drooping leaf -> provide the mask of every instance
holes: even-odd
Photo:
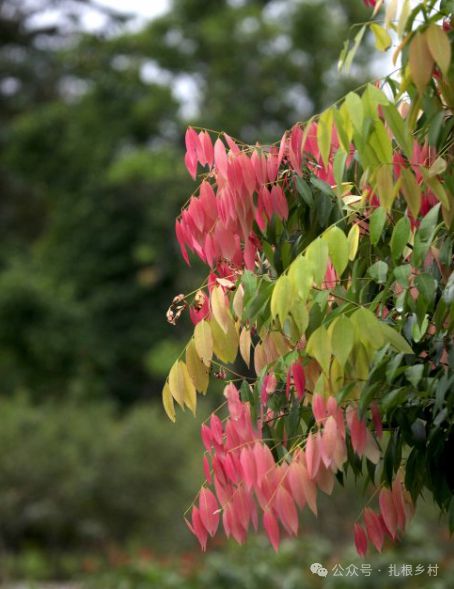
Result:
[[[197,353],[205,365],[209,368],[213,354],[213,341],[211,329],[209,322],[205,320],[201,320],[195,327],[194,334],[195,346]]]
[[[225,333],[214,318],[209,322],[211,328],[214,354],[223,362],[228,363],[233,363],[237,357],[239,341],[237,329],[235,324],[232,318],[229,319],[227,327],[227,333]]]
[[[388,32],[382,27],[376,23],[372,23],[370,26],[375,38],[375,44],[376,48],[380,51],[386,51],[391,45],[391,38]]]
[[[294,290],[292,281],[289,278],[287,274],[283,274],[278,279],[275,284],[271,298],[271,313],[273,318],[278,317],[282,325],[283,325],[288,314],[291,305],[292,305],[294,297]]]
[[[186,384],[185,373],[186,368],[184,364],[181,360],[177,360],[173,365],[170,371],[168,379],[169,387],[172,396],[178,404],[182,407],[184,406]]]
[[[429,49],[426,35],[420,32],[416,32],[410,43],[409,54],[409,65],[411,76],[420,94],[423,94],[426,87],[431,77],[434,64],[434,59]]]
[[[170,420],[174,422],[176,421],[176,417],[173,398],[167,380],[162,391],[162,400],[164,409],[166,413]]]
[[[307,354],[314,358],[319,364],[324,372],[328,375],[331,356],[331,345],[327,330],[322,324],[321,326],[312,333],[307,343],[306,350]]]
[[[428,47],[432,57],[437,64],[444,76],[447,76],[451,60],[451,44],[445,31],[439,26],[434,23],[432,23],[428,28],[425,33]]]
[[[328,243],[320,238],[316,238],[308,247],[305,254],[305,258],[310,262],[312,269],[314,281],[319,286],[322,282],[325,276],[328,260]]]
[[[396,224],[393,230],[390,242],[391,253],[394,260],[397,260],[401,256],[404,249],[409,241],[411,234],[411,228],[409,220],[407,216],[403,216]]]
[[[331,146],[332,131],[333,119],[333,112],[331,108],[329,108],[322,113],[319,118],[319,122],[317,128],[317,140],[321,156],[326,167],[329,163],[329,157]]]
[[[369,226],[370,240],[372,245],[376,245],[382,235],[382,234],[386,219],[386,210],[382,207],[378,207],[380,208],[375,209],[371,216],[370,215]]]
[[[342,315],[336,318],[328,330],[330,334],[331,340],[332,353],[338,361],[342,368],[343,367],[348,359],[353,348],[354,340],[354,331],[349,318],[344,315]]]
[[[417,218],[421,207],[421,189],[413,172],[405,168],[401,170],[401,190],[409,208],[414,218]]]
[[[354,224],[349,231],[347,238],[348,240],[348,257],[351,262],[355,259],[357,253],[359,242],[360,232],[358,224]]]
[[[194,340],[192,338],[186,349],[186,365],[191,379],[197,390],[203,394],[205,394],[207,390],[209,382],[209,371],[207,367],[203,362],[197,352]]]
[[[348,263],[349,253],[349,244],[344,232],[336,226],[332,226],[322,235],[322,239],[327,242],[328,246],[329,255],[331,259],[338,276],[341,276],[345,269]]]
[[[227,332],[230,313],[229,306],[222,287],[220,286],[215,286],[212,290],[210,296],[211,309],[214,317],[225,333]]]

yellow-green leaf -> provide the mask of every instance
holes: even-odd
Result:
[[[344,103],[348,112],[354,127],[358,132],[362,132],[363,118],[363,105],[361,100],[359,96],[353,92],[349,92],[346,97]]]
[[[393,185],[392,167],[389,165],[381,165],[376,172],[376,189],[379,197],[380,203],[386,211],[390,211],[395,197],[394,184]]]
[[[318,237],[309,245],[304,256],[310,263],[312,267],[313,277],[316,285],[320,286],[325,277],[328,259],[328,244],[319,237]]]
[[[356,256],[358,248],[360,232],[358,224],[354,224],[351,228],[349,232],[347,237],[348,243],[348,257],[350,261],[354,260]]]
[[[331,357],[331,347],[330,342],[326,328],[322,325],[314,331],[309,338],[306,347],[307,354],[315,359],[321,367],[328,376]]]
[[[431,177],[429,173],[425,168],[421,168],[426,185],[430,188],[437,198],[448,211],[450,207],[450,204],[448,196],[443,186],[437,177]]]
[[[322,239],[327,242],[328,246],[329,255],[336,271],[339,277],[342,275],[348,263],[349,249],[349,244],[344,232],[335,225],[324,232],[322,236]]]
[[[317,128],[317,139],[318,145],[322,159],[326,166],[330,165],[329,164],[329,157],[331,146],[332,131],[333,119],[333,112],[331,107],[323,112],[319,118],[319,122]]]
[[[288,314],[289,309],[293,301],[294,295],[294,290],[292,284],[292,282],[286,274],[282,274],[276,281],[271,298],[271,313],[273,318],[278,317],[282,326],[283,325]]]
[[[213,354],[213,339],[210,324],[205,320],[200,320],[195,327],[194,334],[195,346],[197,353],[205,365],[209,368]]]
[[[409,53],[409,66],[412,79],[420,94],[423,94],[426,87],[431,78],[434,64],[434,60],[428,46],[426,37],[423,33],[417,32],[414,36],[410,44]]]
[[[380,120],[376,120],[374,130],[371,134],[368,142],[373,149],[378,159],[378,161],[384,164],[386,163],[390,164],[392,161],[392,155],[393,153],[391,140],[383,124]]]
[[[170,371],[168,379],[169,386],[172,396],[178,404],[182,407],[184,406],[185,392],[186,383],[184,370],[182,369],[183,363],[181,360],[177,360],[173,365]]]
[[[299,255],[292,263],[289,268],[288,276],[295,292],[301,300],[302,302],[306,301],[308,294],[313,282],[313,272],[311,263],[303,256]]]
[[[357,336],[363,343],[373,349],[378,349],[384,345],[385,341],[383,333],[381,329],[381,323],[371,311],[363,307],[354,312],[350,317],[355,329]]]
[[[167,415],[172,422],[176,422],[176,417],[173,398],[167,380],[162,390],[162,401],[164,409]]]
[[[445,77],[448,73],[451,61],[451,45],[447,34],[441,27],[433,23],[428,28],[425,33],[428,47],[432,57]]]
[[[237,289],[234,296],[232,304],[233,309],[235,314],[238,319],[241,319],[243,311],[244,301],[244,289],[242,285],[240,284]]]
[[[240,353],[244,361],[248,368],[250,367],[250,362],[251,340],[251,333],[249,328],[244,327],[241,332],[239,340],[239,345]]]
[[[345,153],[350,154],[350,144],[352,139],[353,133],[353,126],[348,110],[347,106],[344,101],[339,110],[335,109],[333,111],[335,124],[340,144]]]
[[[228,324],[230,313],[227,301],[222,286],[217,286],[212,289],[210,297],[211,309],[214,317],[225,333],[227,332]]]
[[[186,349],[186,364],[189,375],[197,390],[203,394],[205,394],[208,388],[209,380],[209,373],[208,369],[202,361],[199,356],[196,349],[194,339],[191,340]]]
[[[298,333],[300,339],[304,334],[309,322],[309,315],[306,307],[301,301],[296,301],[293,305],[290,310],[290,314],[292,317]]]
[[[181,362],[181,367],[180,369],[182,373],[184,381],[184,403],[191,411],[195,415],[196,412],[197,398],[196,390],[193,382],[189,374],[186,364],[183,362]]]
[[[412,171],[404,167],[401,171],[401,191],[414,218],[416,219],[419,213],[422,199],[421,188]]]
[[[391,45],[391,38],[388,32],[382,27],[375,23],[371,23],[370,27],[374,35],[376,48],[380,51],[386,51]]]
[[[348,317],[342,315],[337,318],[334,321],[330,326],[329,331],[331,342],[332,352],[342,368],[343,368],[353,348],[354,340],[354,330],[350,320]]]
[[[233,363],[237,357],[239,340],[237,330],[233,319],[229,319],[227,333],[224,332],[215,319],[211,319],[210,323],[213,340],[213,347],[215,355],[223,362],[228,363]]]
[[[428,176],[430,177],[434,177],[441,174],[445,172],[447,168],[447,162],[440,156],[433,162],[428,171]]]

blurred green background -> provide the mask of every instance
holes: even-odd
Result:
[[[194,187],[183,165],[184,132],[188,123],[230,133],[248,142],[277,140],[286,128],[316,112],[371,76],[371,47],[365,44],[349,77],[337,73],[337,57],[352,24],[369,18],[361,0],[170,0],[159,3],[160,15],[150,20],[138,19],[127,0],[0,0],[0,584],[5,587],[39,587],[46,581],[57,587],[110,588],[230,588],[377,587],[394,585],[391,577],[320,578],[309,573],[309,563],[359,563],[352,550],[351,524],[360,510],[359,494],[350,490],[325,503],[318,521],[308,518],[300,540],[285,543],[279,556],[258,536],[241,549],[217,539],[210,554],[202,557],[182,518],[202,479],[199,422],[220,401],[213,390],[195,419],[181,414],[176,427],[167,420],[160,406],[160,391],[167,372],[188,337],[190,326],[186,316],[173,328],[166,323],[165,312],[176,293],[194,290],[203,279],[203,270],[195,261],[189,269],[179,256],[173,233],[174,219]],[[368,561],[385,569],[389,563],[439,563],[438,579],[423,575],[398,581],[412,587],[454,587],[454,571],[445,529],[428,506],[412,527],[408,539],[394,551]],[[144,0],[149,12],[154,0]]]

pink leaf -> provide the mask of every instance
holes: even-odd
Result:
[[[195,505],[192,510],[192,525],[186,520],[185,520],[188,526],[191,531],[197,538],[200,544],[203,551],[205,551],[208,537],[207,531],[203,525],[201,519],[199,511]]]
[[[360,556],[364,556],[367,551],[367,539],[366,534],[364,530],[359,523],[354,523],[354,540],[357,552]]]
[[[298,514],[293,500],[291,496],[282,484],[278,488],[274,504],[276,508],[279,518],[287,532],[290,534],[296,535],[298,530]]]
[[[201,522],[211,537],[215,535],[219,522],[218,503],[213,493],[208,489],[203,487],[200,492],[199,499],[199,510]]]
[[[323,430],[321,450],[322,450],[321,454],[323,462],[328,469],[331,465],[336,447],[338,437],[338,433],[336,421],[334,417],[331,414],[327,419],[324,426]]]
[[[278,551],[280,540],[280,536],[279,527],[276,519],[270,510],[266,510],[263,515],[263,525],[271,544],[276,552]]]
[[[218,138],[215,143],[214,148],[214,161],[218,172],[225,178],[227,178],[227,164],[228,162],[225,147],[221,140]]]
[[[315,419],[317,423],[323,422],[326,417],[326,408],[325,401],[322,396],[317,392],[312,399],[312,411]]]
[[[307,436],[306,445],[305,456],[307,471],[309,478],[314,479],[317,475],[319,469],[320,463],[319,438],[314,436],[311,431]]]
[[[211,484],[212,480],[211,473],[210,465],[208,459],[206,455],[204,455],[203,460],[203,468],[204,470],[205,478],[208,484]]]
[[[378,551],[381,552],[383,547],[384,537],[384,530],[381,523],[380,519],[375,512],[371,509],[366,507],[363,512],[363,516],[367,532],[369,539]]]
[[[389,532],[393,539],[396,537],[397,525],[397,515],[396,510],[393,499],[392,492],[386,488],[382,488],[379,495],[379,502],[381,514],[384,522]]]
[[[291,493],[295,501],[302,510],[306,504],[306,498],[304,492],[303,480],[304,474],[304,467],[299,463],[293,460],[289,466],[287,478],[289,485]]]
[[[250,489],[256,485],[257,477],[257,473],[255,460],[253,452],[250,448],[246,447],[241,450],[240,459],[241,466],[242,468],[243,478],[247,488]]]

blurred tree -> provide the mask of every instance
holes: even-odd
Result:
[[[27,2],[0,1],[0,33],[4,41],[0,54],[3,81],[0,85],[3,127],[0,136],[0,161],[2,200],[0,207],[0,349],[6,359],[2,364],[4,392],[26,387],[39,395],[74,393],[90,397],[110,395],[124,404],[155,394],[179,344],[171,332],[163,333],[163,314],[177,287],[185,289],[186,276],[176,258],[172,221],[191,185],[182,164],[183,130],[187,120],[223,130],[246,139],[276,140],[284,129],[328,103],[364,77],[365,70],[359,66],[354,77],[336,85],[331,82],[341,43],[351,22],[363,19],[363,8],[358,0],[314,2],[174,0],[168,13],[137,32],[119,32],[119,20],[110,15],[103,30],[96,34],[80,33],[76,6],[96,3],[79,1],[34,3],[33,11]],[[32,19],[37,6],[66,11],[54,27],[44,27]]]

